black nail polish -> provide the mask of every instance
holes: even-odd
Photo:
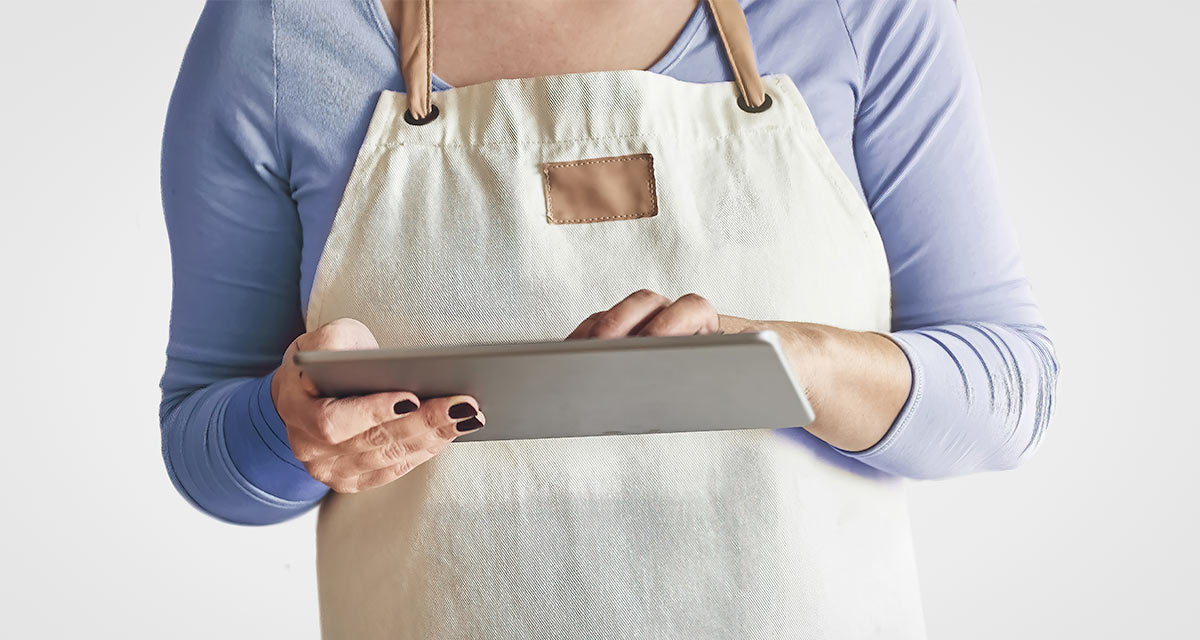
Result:
[[[485,425],[477,418],[473,417],[466,420],[464,420],[456,424],[456,428],[460,433],[477,430]]]
[[[450,418],[455,419],[459,419],[472,417],[477,414],[477,409],[472,405],[468,403],[460,403],[452,406],[448,412]]]
[[[393,408],[396,415],[401,415],[413,412],[417,409],[417,405],[412,400],[404,400],[396,403]]]

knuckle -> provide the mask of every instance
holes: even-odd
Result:
[[[317,344],[325,343],[334,335],[339,332],[339,320],[333,320],[301,337],[312,343]]]
[[[385,428],[380,424],[368,430],[364,435],[364,439],[368,445],[378,448],[387,445],[391,439]]]
[[[391,472],[392,476],[397,478],[405,475],[414,469],[416,465],[414,465],[410,460],[405,460],[392,467]]]
[[[353,318],[347,317],[341,317],[331,321],[322,327],[326,333],[337,335],[343,333],[356,331],[366,327],[363,323]]]
[[[696,293],[688,293],[680,297],[679,301],[707,307],[712,304],[704,297]]]
[[[353,318],[343,317],[331,321],[315,330],[313,339],[316,344],[313,348],[335,349],[343,349],[353,347],[359,342],[359,337],[370,332],[363,323]]]
[[[327,416],[319,416],[314,426],[317,435],[323,443],[330,444],[334,444],[335,427],[334,422]]]
[[[643,288],[634,292],[630,297],[640,299],[655,299],[663,297],[656,292],[647,288]]]
[[[436,431],[441,427],[450,423],[445,410],[437,410],[433,407],[423,407],[420,411],[420,413],[423,424],[426,429]]]
[[[387,461],[392,461],[399,460],[404,458],[411,453],[410,445],[402,441],[394,441],[383,447],[383,455]]]
[[[295,445],[291,448],[296,459],[302,462],[311,462],[315,460],[318,454],[316,448],[309,445]]]
[[[296,337],[293,341],[290,348],[297,350],[310,350],[310,345],[314,340],[314,334],[310,333],[305,333]],[[285,359],[285,362],[290,361],[290,359]]]
[[[324,484],[329,485],[335,480],[331,470],[327,467],[317,467],[310,465],[306,466],[306,467],[313,478]]]

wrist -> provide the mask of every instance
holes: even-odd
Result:
[[[811,323],[778,321],[755,322],[759,330],[767,329],[775,331],[779,337],[784,354],[797,381],[803,389],[815,411],[819,411],[825,391],[834,375],[833,369],[838,359],[833,353],[837,350],[838,340],[836,332],[840,331],[828,326]]]
[[[838,353],[847,337],[858,333],[819,324],[802,322],[754,320],[734,316],[720,315],[719,326],[724,333],[745,333],[766,330],[774,331],[778,336],[789,367],[816,412],[820,415],[820,408],[827,389],[835,385],[836,369],[839,358]]]
[[[278,408],[279,388],[280,383],[278,375],[281,369],[277,368],[269,374],[269,385],[270,399],[274,407]]]
[[[748,319],[730,315],[718,314],[718,328],[720,332],[728,334],[747,333],[768,329],[767,322]]]
[[[793,367],[805,388],[814,409],[823,403],[822,399],[835,378],[838,359],[835,354],[839,347],[837,331],[828,326],[810,323],[789,323],[789,330],[780,333],[785,337],[785,350]]]

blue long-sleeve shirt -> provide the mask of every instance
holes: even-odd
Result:
[[[303,316],[320,254],[380,89],[403,90],[394,36],[377,0],[303,1],[209,1],[186,52],[167,116],[162,155],[162,193],[173,264],[174,288],[161,414],[164,460],[177,489],[203,511],[234,523],[261,524],[283,521],[312,507],[327,492],[290,453],[284,426],[270,398],[271,375],[290,341],[303,332]],[[789,74],[805,97],[827,144],[870,208],[886,247],[893,291],[893,337],[912,364],[913,384],[908,400],[883,440],[865,452],[842,454],[888,473],[926,479],[1015,466],[1036,447],[1051,415],[1057,371],[1054,350],[1024,274],[1017,245],[1001,203],[976,77],[952,0],[743,0],[762,72]],[[650,70],[692,82],[730,81],[718,39],[701,4],[669,52]],[[435,77],[435,91],[449,88]]]

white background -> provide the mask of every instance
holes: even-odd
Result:
[[[931,638],[1197,638],[1200,598],[1200,420],[1194,412],[1197,390],[1198,204],[1197,70],[1200,11],[1193,2],[965,0],[961,8],[983,82],[1008,207],[1016,221],[1031,278],[1064,364],[1057,413],[1039,454],[1018,471],[912,485],[913,518]],[[157,411],[169,312],[169,258],[158,193],[158,153],[166,102],[201,3],[191,2],[45,2],[9,4],[0,25],[0,278],[0,395],[0,467],[6,492],[0,525],[0,634],[9,637],[317,637],[312,516],[266,529],[222,525],[195,511],[176,495],[161,464]]]

